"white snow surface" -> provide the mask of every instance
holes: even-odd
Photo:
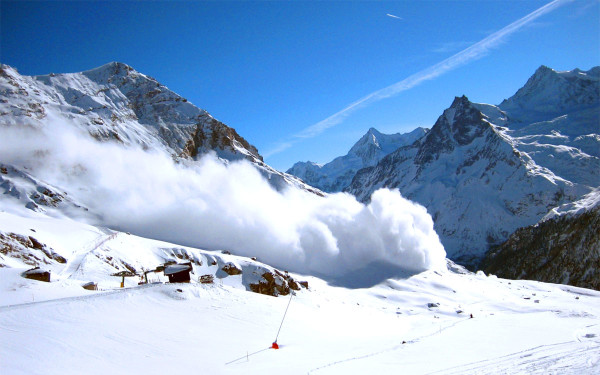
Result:
[[[362,374],[366,373],[455,374],[517,374],[526,373],[595,374],[600,370],[600,292],[567,286],[527,281],[510,281],[481,273],[473,274],[452,265],[453,270],[428,271],[403,278],[391,278],[369,288],[346,288],[333,286],[317,278],[293,274],[295,278],[309,281],[309,289],[303,288],[294,295],[276,298],[246,291],[243,275],[218,277],[213,285],[196,283],[197,276],[217,267],[194,264],[195,275],[191,284],[165,284],[159,275],[150,277],[155,283],[138,286],[134,278],[127,278],[125,289],[118,288],[120,278],[110,276],[100,260],[103,254],[126,258],[139,264],[157,262],[165,249],[177,249],[201,260],[219,259],[219,266],[231,261],[248,273],[259,264],[243,258],[150,240],[119,232],[111,232],[64,219],[53,219],[36,215],[20,217],[1,212],[0,221],[5,231],[31,233],[64,255],[86,254],[72,258],[79,266],[54,264],[46,266],[52,270],[53,282],[47,283],[21,278],[24,267],[0,268],[0,354],[3,374],[78,374],[191,372],[213,374],[262,374],[278,370],[293,374]],[[100,291],[85,290],[80,286],[89,281],[98,282]],[[280,350],[269,349],[276,337]]]

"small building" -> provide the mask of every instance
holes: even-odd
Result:
[[[169,277],[169,283],[189,283],[191,279],[190,277],[190,273],[193,269],[191,262],[187,262],[189,263],[184,263],[167,265],[164,269],[164,275]]]
[[[34,268],[26,271],[21,274],[24,278],[31,279],[39,281],[48,282],[50,282],[50,277],[51,275],[49,271],[47,271],[43,270],[38,267]]]
[[[98,284],[93,282],[89,282],[87,283],[82,285],[83,288],[87,290],[91,290],[95,291],[98,290]]]

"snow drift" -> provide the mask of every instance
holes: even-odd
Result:
[[[239,255],[256,256],[266,263],[295,272],[335,277],[363,268],[373,263],[387,263],[412,272],[445,267],[445,252],[433,227],[433,222],[425,208],[402,197],[397,190],[377,190],[368,205],[360,203],[350,194],[333,194],[323,198],[292,187],[277,192],[248,161],[225,163],[211,153],[198,161],[176,160],[164,152],[148,151],[111,142],[97,142],[88,135],[54,121],[42,128],[0,127],[0,160],[28,171],[48,183],[68,192],[70,196],[90,209],[93,224],[109,226],[143,236],[207,249],[227,249]]]

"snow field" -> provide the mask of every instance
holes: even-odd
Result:
[[[597,373],[600,369],[600,293],[579,288],[523,281],[510,281],[482,275],[426,272],[407,279],[390,280],[370,289],[349,289],[331,286],[317,278],[309,278],[310,290],[302,290],[293,297],[279,337],[280,350],[267,349],[275,337],[289,299],[286,295],[278,298],[251,293],[228,285],[176,284],[153,284],[108,292],[94,292],[65,287],[66,280],[48,284],[20,278],[15,269],[0,269],[3,305],[0,309],[0,355],[9,374],[94,374],[135,372],[154,373],[178,371],[218,374],[240,373],[257,374],[281,369],[291,374],[432,373]],[[26,301],[32,289],[52,298],[44,302]],[[19,288],[6,289],[9,283],[22,284]],[[7,306],[9,300],[26,302]],[[72,298],[60,298],[71,292]],[[427,307],[430,302],[440,306]]]

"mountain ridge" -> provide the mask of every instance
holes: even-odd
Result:
[[[127,64],[112,62],[84,72],[30,76],[20,75],[17,70],[7,65],[0,66],[0,87],[3,97],[0,107],[0,116],[5,126],[26,126],[38,130],[53,121],[69,124],[86,132],[100,142],[112,141],[126,145],[137,145],[145,150],[159,149],[168,153],[175,159],[196,159],[209,152],[213,152],[225,162],[244,159],[250,162],[279,190],[291,185],[322,196],[321,191],[305,184],[296,177],[280,172],[266,164],[257,149],[232,128],[217,120],[206,111],[197,107],[151,77],[138,72]]]

